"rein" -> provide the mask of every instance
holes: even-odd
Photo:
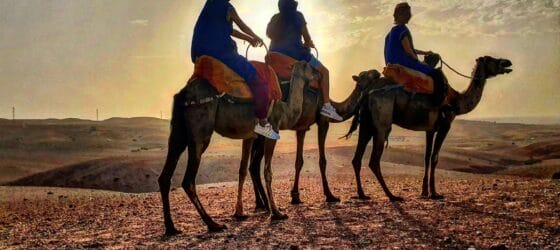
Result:
[[[249,43],[246,49],[245,58],[247,58],[248,60],[248,56],[249,48],[253,46]],[[269,51],[269,50],[267,46],[265,46],[267,45],[263,43],[263,45],[265,48],[267,55]]]
[[[475,78],[475,77],[468,76],[459,72],[452,67],[448,64],[440,57],[441,66],[439,67],[442,67],[444,65],[449,69],[451,70],[458,75],[468,79],[480,80],[479,78]]]

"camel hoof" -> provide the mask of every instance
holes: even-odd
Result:
[[[257,212],[269,212],[269,208],[268,207],[264,207],[259,206],[255,207],[254,211]]]
[[[435,200],[439,200],[444,199],[444,196],[436,193],[437,194],[431,194],[427,197],[430,199]]]
[[[341,201],[338,197],[333,196],[329,196],[328,198],[327,196],[326,202],[331,203],[337,203]]]
[[[208,227],[208,231],[211,232],[221,232],[228,228],[223,224],[220,224],[216,223],[212,225],[209,225]]]
[[[396,202],[400,202],[404,201],[404,199],[400,197],[394,196],[389,198],[391,200],[389,201]]]
[[[368,196],[364,195],[359,195],[357,196],[350,197],[353,199],[366,200],[370,200],[372,199]]]
[[[285,214],[280,213],[278,212],[279,213],[275,213],[271,216],[271,220],[276,221],[280,220],[284,220],[288,218],[289,217]]]
[[[236,220],[239,221],[243,221],[247,220],[249,216],[241,214],[236,214],[238,213],[234,214],[232,217]]]
[[[427,193],[422,193],[420,196],[421,199],[428,199],[429,197]]]
[[[299,196],[297,197],[292,197],[291,204],[296,205],[304,203],[300,200]]]
[[[174,236],[182,233],[180,232],[182,231],[180,231],[173,227],[169,228],[168,227],[165,231],[165,236]]]

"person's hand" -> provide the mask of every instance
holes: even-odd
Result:
[[[431,55],[436,54],[430,50],[431,51],[427,51],[426,54],[427,55]]]
[[[314,41],[309,41],[311,42],[305,42],[304,45],[305,47],[310,48],[315,48],[315,46],[313,42]]]
[[[259,37],[252,37],[254,38],[250,41],[249,41],[252,46],[255,47],[259,47],[264,45],[264,44],[263,40]]]

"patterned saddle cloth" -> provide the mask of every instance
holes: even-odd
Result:
[[[207,80],[219,93],[225,93],[231,96],[244,99],[252,99],[253,95],[249,87],[242,77],[240,76],[219,60],[209,56],[202,56],[196,59],[194,72],[189,81],[189,84],[193,79],[200,78]],[[250,61],[250,62],[256,69],[258,75],[266,82],[269,89],[270,97],[269,95],[270,100],[282,100],[282,93],[277,76],[273,69],[269,66],[262,62]]]
[[[398,64],[388,64],[384,69],[382,73],[384,77],[394,82],[403,86],[406,91],[425,94],[434,94],[434,82],[432,78],[427,75],[423,73],[406,67]],[[445,99],[442,104],[443,105],[449,104],[450,102],[458,96],[458,92],[450,87],[449,86]]]

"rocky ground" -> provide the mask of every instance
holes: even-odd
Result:
[[[232,217],[237,185],[233,183],[199,187],[198,192],[208,212],[218,221],[227,225],[229,229],[219,233],[209,233],[183,191],[178,189],[171,192],[171,205],[176,227],[184,233],[173,237],[164,237],[160,199],[158,193],[133,194],[80,189],[33,187],[0,187],[0,248],[7,249],[49,248],[56,249],[99,248],[221,248],[402,248],[407,249],[430,248],[474,248],[481,249],[503,246],[516,249],[560,249],[560,182],[552,180],[523,178],[508,176],[463,174],[456,176],[439,172],[438,188],[445,198],[439,201],[419,199],[421,180],[418,175],[390,174],[385,178],[393,192],[406,198],[405,202],[393,203],[388,201],[370,174],[364,174],[366,192],[372,199],[366,202],[350,198],[356,193],[352,175],[334,177],[330,184],[333,192],[341,197],[342,203],[325,204],[319,178],[303,177],[301,183],[302,205],[289,205],[290,180],[274,180],[276,200],[290,219],[272,223],[266,213],[253,211],[254,201],[249,183],[245,187],[245,210],[249,217],[246,221],[237,222]]]

